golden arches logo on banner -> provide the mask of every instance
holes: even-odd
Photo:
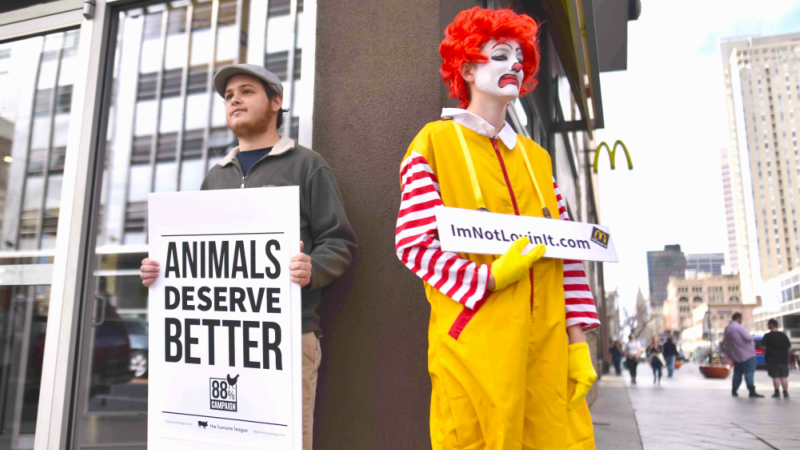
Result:
[[[605,148],[609,154],[611,170],[615,170],[615,155],[617,148],[617,146],[621,146],[625,154],[628,163],[629,171],[633,169],[632,161],[628,150],[624,143],[620,140],[617,140],[611,149],[606,142],[601,142],[598,146],[596,151],[593,166],[593,170],[596,174],[598,170],[599,158],[601,153],[601,149]]]

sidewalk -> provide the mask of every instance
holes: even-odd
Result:
[[[790,372],[790,394],[795,396],[790,400],[769,398],[773,392],[771,380],[763,370],[756,371],[756,390],[767,397],[762,399],[748,399],[745,385],[740,388],[738,399],[730,396],[731,378],[724,380],[703,379],[696,364],[688,364],[676,371],[674,379],[663,378],[661,386],[653,386],[651,369],[645,365],[639,365],[638,385],[631,386],[627,373],[621,378],[606,374],[600,384],[599,397],[591,407],[598,450],[609,449],[677,450],[690,449],[779,449],[783,450],[800,449],[800,428],[797,423],[800,416],[800,390],[791,391],[796,384],[797,372]],[[631,422],[637,427],[637,433],[631,432]],[[620,388],[624,380],[627,389]]]
[[[612,375],[604,375],[598,383],[598,396],[590,408],[595,431],[596,450],[639,450],[643,449],[633,410],[623,378]]]

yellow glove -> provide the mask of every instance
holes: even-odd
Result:
[[[526,276],[533,264],[545,254],[545,246],[541,244],[538,245],[526,255],[521,253],[530,242],[527,237],[523,237],[516,240],[504,254],[491,265],[491,272],[495,281],[495,286],[494,290],[498,290],[502,289]]]
[[[581,405],[597,377],[590,355],[588,344],[584,342],[568,345],[568,388],[569,400],[568,409],[573,410]]]

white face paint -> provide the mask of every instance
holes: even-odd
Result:
[[[522,66],[523,58],[521,47],[517,41],[511,40],[500,43],[491,38],[483,47],[481,53],[488,58],[488,62],[477,64],[474,72],[475,78],[475,87],[479,90],[489,94],[512,99],[518,97],[524,75]]]

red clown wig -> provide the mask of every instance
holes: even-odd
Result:
[[[439,50],[443,60],[440,70],[444,82],[448,84],[451,97],[459,100],[459,107],[466,108],[469,104],[469,88],[461,74],[461,67],[467,63],[484,63],[489,60],[481,53],[482,46],[491,39],[500,42],[515,40],[520,44],[523,54],[523,79],[520,91],[520,97],[533,90],[537,83],[535,76],[539,67],[540,55],[538,47],[537,33],[539,28],[536,22],[527,15],[518,14],[508,9],[494,10],[475,7],[458,14],[453,22],[445,29],[445,38],[440,45]]]

